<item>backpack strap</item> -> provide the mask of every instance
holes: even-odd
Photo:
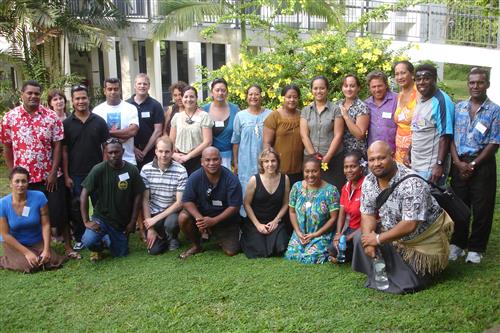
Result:
[[[377,196],[376,201],[376,210],[380,210],[381,206],[386,202],[388,198],[400,183],[409,178],[415,177],[419,178],[423,180],[427,183],[435,186],[435,185],[429,182],[422,177],[416,174],[408,174],[402,178],[398,181],[391,185],[391,187],[385,189]]]

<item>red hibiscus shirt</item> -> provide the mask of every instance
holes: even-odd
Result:
[[[30,174],[30,183],[42,182],[46,180],[52,167],[52,143],[63,140],[64,135],[62,123],[55,112],[39,105],[38,110],[31,115],[22,106],[18,106],[4,115],[1,126],[0,133],[1,142],[5,145],[12,145],[14,166],[20,166],[26,168]]]

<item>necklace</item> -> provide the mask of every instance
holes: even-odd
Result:
[[[189,125],[190,125],[194,123],[194,121],[192,119],[195,113],[196,113],[196,109],[191,115],[190,117],[188,113],[187,110],[185,112],[188,118],[184,121]]]

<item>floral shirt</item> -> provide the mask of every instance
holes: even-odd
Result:
[[[423,232],[439,217],[442,212],[441,208],[430,192],[428,184],[421,179],[416,177],[409,178],[400,183],[382,206],[378,212],[376,209],[376,199],[381,191],[376,177],[371,173],[366,176],[362,186],[361,203],[360,210],[362,214],[377,216],[380,218],[380,224],[382,231],[387,231],[393,229],[400,221],[416,221],[418,224],[417,229],[408,235],[403,237],[402,240],[409,240],[414,238]],[[389,183],[390,186],[405,176],[414,172],[400,164],[397,164],[397,171]]]
[[[0,135],[1,140],[4,145],[12,145],[14,165],[26,168],[30,174],[30,182],[35,183],[45,181],[52,167],[52,143],[63,140],[64,135],[62,122],[54,111],[48,109],[40,105],[38,110],[31,115],[22,106],[18,106],[7,113],[3,118],[1,126]]]
[[[343,141],[344,153],[347,153],[356,150],[362,154],[366,155],[367,147],[367,142],[366,138],[360,139],[355,138],[350,132],[346,125],[344,133]],[[358,116],[369,115],[370,111],[368,107],[357,97],[353,102],[347,112],[355,124]],[[341,106],[345,102],[342,99],[337,105]]]

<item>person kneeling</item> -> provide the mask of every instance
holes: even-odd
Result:
[[[109,247],[110,252],[113,257],[127,256],[128,252],[128,235],[134,232],[140,203],[145,187],[136,167],[123,159],[124,148],[118,139],[112,138],[105,142],[105,154],[108,159],[93,167],[89,174],[82,183],[82,192],[80,197],[82,218],[86,229],[82,239],[82,244],[92,252],[90,260],[95,261],[101,259],[104,246]],[[89,219],[89,196],[96,192],[99,198],[95,207],[93,216]]]
[[[412,177],[401,180],[413,172],[393,160],[393,153],[387,143],[380,141],[375,141],[368,150],[368,164],[372,173],[368,175],[362,185],[361,206],[361,235],[355,235],[352,269],[368,276],[367,287],[397,294],[419,291],[427,287],[431,281],[431,277],[442,271],[448,262],[449,245],[447,239],[451,235],[453,223],[431,194],[427,183],[420,178]],[[385,188],[390,188],[394,191],[384,201],[376,198]],[[377,215],[381,219],[377,224]],[[385,273],[383,268],[385,261]]]
[[[201,244],[201,235],[207,233],[213,236],[228,256],[232,256],[238,253],[240,249],[239,238],[239,209],[242,203],[242,191],[238,178],[227,169],[221,165],[221,158],[219,150],[214,147],[208,147],[203,150],[201,160],[202,168],[197,170],[190,175],[182,198],[184,209],[179,215],[179,226],[188,239],[192,241],[193,246],[178,257],[184,259],[202,251]]]
[[[57,268],[61,267],[66,258],[50,250],[51,233],[47,201],[43,192],[28,190],[29,172],[20,166],[13,168],[9,176],[10,185],[12,193],[0,199],[0,233],[3,239],[4,256],[0,256],[0,269],[6,269],[30,273],[39,270]]]

